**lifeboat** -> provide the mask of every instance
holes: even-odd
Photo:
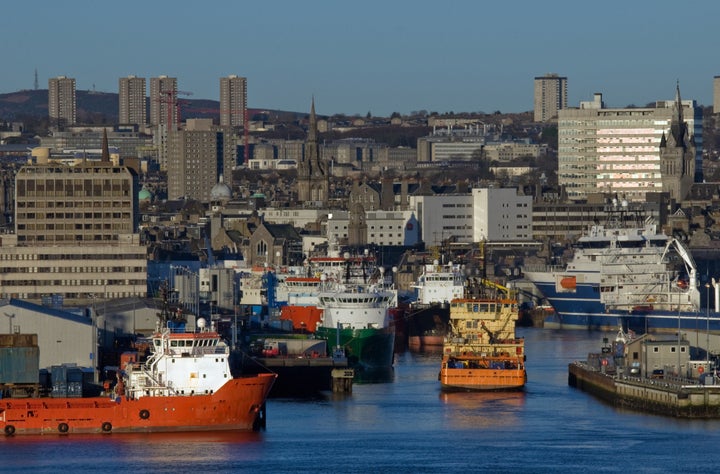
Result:
[[[560,285],[563,289],[572,290],[576,289],[576,279],[575,275],[570,277],[563,277],[560,281]]]

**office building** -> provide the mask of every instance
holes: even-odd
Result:
[[[153,126],[173,124],[177,125],[178,120],[177,101],[177,96],[178,92],[177,85],[177,79],[162,75],[150,79],[150,125]]]
[[[535,122],[546,122],[552,119],[558,115],[558,111],[567,107],[567,77],[561,77],[554,73],[539,77],[535,77],[534,82],[534,118]]]
[[[247,104],[247,78],[235,75],[228,75],[230,76],[220,78],[220,126],[239,127],[244,126],[244,122]]]
[[[574,201],[585,200],[590,193],[614,194],[628,201],[644,201],[646,193],[669,192],[672,199],[683,200],[693,181],[702,181],[702,111],[693,100],[681,101],[678,87],[675,100],[657,101],[655,108],[605,108],[601,94],[595,94],[593,101],[581,102],[580,107],[560,110],[558,124],[559,160],[558,183],[564,187],[568,198]]]
[[[137,125],[142,127],[146,125],[146,82],[145,78],[138,77],[132,76],[124,77],[119,79],[119,123]]]
[[[210,202],[212,188],[220,182],[221,177],[228,186],[232,187],[232,171],[237,159],[237,148],[230,128],[214,126],[211,119],[188,119],[185,128],[169,135],[168,140],[168,199],[178,199],[187,198],[194,199],[204,202]]]
[[[15,233],[3,235],[0,241],[0,292],[3,297],[16,298],[38,302],[50,301],[54,304],[87,304],[94,300],[134,296],[145,296],[147,292],[147,258],[145,246],[140,244],[137,228],[137,200],[138,188],[137,175],[127,168],[104,161],[97,163],[85,163],[72,167],[39,160],[38,164],[23,166],[16,175],[15,198]]]
[[[76,124],[76,82],[74,78],[70,78],[63,76],[59,76],[55,78],[50,78],[48,82],[48,108],[50,121],[52,125],[61,126]]]

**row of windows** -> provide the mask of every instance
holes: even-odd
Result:
[[[17,212],[17,220],[31,219],[34,220],[39,219],[43,220],[48,219],[95,219],[114,220],[123,219],[130,220],[131,216],[130,212],[97,212],[73,213],[31,212]]]
[[[23,254],[8,254],[0,253],[0,261],[32,261],[36,260],[45,261],[70,260],[124,260],[133,259],[145,261],[147,257],[145,253],[127,253],[115,254],[111,253],[105,254],[95,254],[86,252],[77,254],[72,253],[52,254],[35,253]]]
[[[107,274],[108,272],[117,273],[144,273],[147,269],[144,267],[130,266],[116,266],[72,267],[59,267],[55,266],[47,267],[38,266],[22,267],[4,267],[0,266],[0,272],[10,272],[15,274],[30,273],[90,273]],[[103,284],[106,280],[101,281],[99,280],[94,284]]]
[[[34,232],[41,231],[112,231],[124,231],[129,232],[133,229],[131,225],[122,223],[106,223],[104,224],[96,223],[27,223],[21,222],[19,218],[17,226],[18,232],[25,231],[30,231]]]
[[[30,287],[35,286],[49,286],[98,286],[125,286],[131,285],[133,286],[144,287],[146,283],[144,280],[109,280],[106,282],[98,280],[84,279],[63,279],[40,281],[33,279],[8,279],[3,282],[3,286],[14,286],[19,287],[26,286]]]
[[[55,200],[46,202],[40,201],[18,201],[16,204],[17,208],[36,208],[40,209],[44,208],[51,209],[56,208],[60,209],[65,208],[71,209],[76,208],[84,209],[113,208],[129,208],[132,204],[130,200],[116,200],[105,200],[81,201],[77,200],[65,201],[59,201]]]

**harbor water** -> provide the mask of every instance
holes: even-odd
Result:
[[[526,337],[528,384],[523,392],[495,393],[442,393],[439,388],[440,353],[397,353],[394,371],[385,383],[356,383],[350,395],[326,395],[310,399],[272,399],[267,402],[267,430],[255,433],[205,433],[68,436],[21,436],[0,438],[0,471],[17,473],[72,472],[155,472],[159,473],[210,472],[326,473],[335,472],[454,472],[704,472],[713,471],[720,420],[681,420],[617,409],[567,385],[567,364],[599,349],[603,337],[615,337],[609,333],[520,328],[517,335]]]

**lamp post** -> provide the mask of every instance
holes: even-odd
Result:
[[[12,334],[13,332],[13,319],[15,318],[15,314],[13,312],[12,314],[4,313],[4,315],[8,318],[9,324],[9,329],[8,334]]]
[[[710,298],[710,290],[711,286],[709,282],[706,283],[707,295],[706,318],[706,365],[709,365],[709,360],[710,338],[709,332]],[[714,284],[714,278],[713,281]]]

